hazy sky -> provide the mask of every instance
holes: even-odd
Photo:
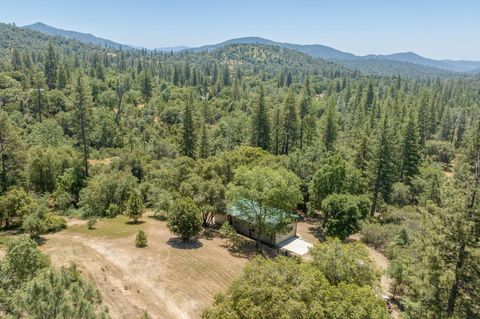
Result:
[[[64,0],[0,0],[0,22],[15,22],[18,26],[40,21],[56,27],[89,33],[121,43],[138,45],[150,48],[181,45],[194,46],[216,43],[235,37],[250,36],[259,36],[278,41],[305,44],[319,43],[356,54],[385,53],[412,51],[431,58],[443,58],[480,60],[480,0],[352,0],[348,1],[280,0],[179,0],[175,1],[153,0]]]

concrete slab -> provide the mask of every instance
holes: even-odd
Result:
[[[309,251],[312,246],[314,245],[298,237],[294,237],[287,240],[283,242],[278,245],[280,250],[286,251],[300,256],[306,255]]]

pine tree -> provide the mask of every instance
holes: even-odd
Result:
[[[6,192],[10,185],[18,178],[23,156],[23,144],[19,134],[19,130],[9,118],[6,112],[0,109],[0,188],[0,194]]]
[[[307,120],[306,117],[309,115],[310,111],[311,99],[311,95],[309,79],[307,77],[305,84],[304,92],[300,104],[300,134],[299,138],[300,142],[300,149],[303,149],[303,147],[305,136],[305,132],[306,128],[305,128]]]
[[[322,138],[325,149],[328,153],[334,149],[334,144],[336,140],[337,136],[337,112],[335,109],[335,105],[333,101],[328,105],[325,115],[324,114],[323,133]]]
[[[59,66],[58,73],[58,77],[57,81],[58,85],[58,89],[63,89],[66,87],[67,83],[67,76],[64,64],[62,62]]]
[[[393,146],[391,140],[391,134],[387,117],[385,116],[382,125],[379,130],[376,145],[373,154],[371,166],[372,186],[372,204],[370,213],[373,216],[377,208],[379,197],[388,202],[389,201],[394,181],[394,161]]]
[[[152,96],[152,88],[153,90],[152,84],[152,80],[150,76],[148,71],[144,71],[140,77],[141,85],[141,90],[142,96],[144,100],[148,107],[148,103]]]
[[[121,71],[127,70],[126,69],[126,64],[125,53],[122,51],[120,55],[120,61],[119,66]]]
[[[188,101],[185,106],[183,117],[183,155],[194,158],[195,154],[195,136],[194,125],[193,114],[191,105],[192,101]]]
[[[128,199],[126,207],[126,214],[131,220],[132,218],[134,223],[137,223],[138,219],[143,215],[145,209],[144,206],[143,200],[139,190],[134,189],[131,193]]]
[[[35,95],[34,99],[35,111],[37,118],[39,122],[42,122],[42,118],[45,101],[44,94],[45,84],[45,80],[43,74],[39,71],[35,71],[34,75],[33,76],[33,82],[35,90]]]
[[[409,276],[407,283],[408,287],[407,294],[409,305],[416,305],[407,309],[408,317],[449,318],[476,318],[480,317],[478,287],[480,287],[480,279],[477,260],[480,253],[478,230],[480,226],[480,214],[478,196],[479,178],[478,171],[473,174],[460,168],[462,172],[455,174],[454,185],[448,185],[442,191],[442,207],[430,205],[423,210],[423,218],[420,230],[421,236],[415,239],[412,249],[423,254],[414,254],[412,260],[408,260],[407,265]],[[470,163],[475,166],[480,167],[477,163]]]
[[[400,174],[400,179],[408,184],[410,182],[411,178],[418,174],[419,170],[418,169],[421,159],[418,142],[418,135],[415,121],[412,115],[409,120],[406,127],[403,139],[402,152],[402,160]]]
[[[419,143],[422,148],[425,144],[425,141],[428,139],[429,135],[429,128],[428,101],[428,95],[425,93],[423,93],[418,108],[418,117],[417,124],[418,122],[419,142]]]
[[[84,164],[85,176],[89,176],[88,165],[88,158],[89,154],[88,149],[88,130],[90,119],[90,108],[92,103],[92,99],[91,95],[90,86],[84,74],[80,71],[76,77],[74,88],[74,95],[75,117],[78,126],[79,136],[80,141],[79,142],[82,146]]]
[[[274,114],[273,129],[273,151],[275,155],[278,155],[280,151],[280,136],[282,129],[281,124],[280,107],[276,106]]]
[[[286,75],[285,85],[286,87],[290,87],[290,86],[292,83],[292,76],[291,72],[288,72],[287,77]]]
[[[179,72],[177,67],[175,64],[173,72],[173,76],[172,81],[174,85],[178,86],[179,84],[180,79],[179,78]]]
[[[45,58],[44,70],[45,74],[45,79],[46,77],[48,87],[50,90],[55,88],[56,86],[57,74],[57,57],[53,47],[52,43],[49,43],[48,48],[47,54]]]
[[[22,60],[20,56],[20,54],[16,48],[14,48],[12,52],[12,64],[14,71],[18,71],[22,70]]]
[[[373,85],[372,81],[369,81],[368,87],[366,92],[364,108],[366,112],[372,109],[374,101],[374,96]]]
[[[223,86],[229,86],[230,84],[230,73],[228,67],[228,65],[225,65],[223,71],[222,80]]]
[[[256,147],[259,147],[267,151],[270,147],[270,127],[268,115],[268,111],[266,105],[264,95],[264,90],[263,86],[260,86],[259,91],[258,102],[255,110],[252,117],[252,127],[251,144]]]
[[[283,142],[282,153],[286,155],[291,151],[295,144],[297,139],[297,116],[295,104],[295,98],[294,93],[292,89],[290,89],[287,94],[284,102],[283,109]]]
[[[204,120],[202,124],[201,138],[200,145],[200,157],[203,158],[207,158],[210,154],[210,148],[208,134],[206,121]]]
[[[23,66],[27,69],[31,69],[32,65],[33,65],[31,56],[29,52],[25,49],[23,52],[22,58],[22,62]]]

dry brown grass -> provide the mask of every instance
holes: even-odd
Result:
[[[240,273],[248,260],[243,257],[233,254],[223,247],[224,241],[216,237],[201,238],[196,242],[184,244],[173,237],[166,227],[165,222],[146,217],[143,224],[126,225],[121,216],[119,219],[104,219],[95,225],[95,230],[87,230],[85,225],[74,225],[65,231],[45,236],[46,240],[40,249],[50,256],[54,265],[58,266],[76,263],[85,276],[91,277],[101,291],[104,301],[109,306],[111,318],[139,318],[145,309],[152,318],[199,318],[203,309],[211,304],[215,294],[226,289],[229,285]],[[149,245],[145,248],[135,248],[134,243],[135,232],[139,229],[146,230]]]

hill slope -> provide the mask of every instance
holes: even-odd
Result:
[[[10,49],[15,48],[19,50],[27,49],[31,51],[38,50],[45,50],[50,42],[54,44],[60,51],[76,51],[105,50],[104,48],[91,44],[59,36],[52,36],[39,32],[25,28],[21,28],[3,23],[0,23],[0,52],[3,51],[9,53]]]
[[[332,61],[350,68],[357,69],[366,74],[387,74],[385,75],[398,74],[404,76],[438,76],[459,73],[476,74],[480,72],[480,61],[471,61],[437,60],[426,58],[412,52],[405,52],[386,55],[374,55],[358,56],[351,53],[342,51],[326,46],[318,44],[305,45],[289,43],[278,42],[259,37],[243,37],[225,41],[221,43],[192,48],[183,46],[156,48],[157,51],[168,52],[180,52],[185,51],[196,52],[209,51],[231,45],[252,44],[256,44],[274,46],[296,50],[314,57]],[[86,43],[117,49],[122,47],[131,48],[137,48],[133,46],[125,45],[110,40],[97,37],[91,34],[59,29],[39,22],[34,24],[25,26],[23,28],[36,31],[53,36],[60,36],[70,39],[74,39]]]
[[[110,40],[101,38],[88,33],[84,33],[73,31],[60,29],[38,22],[33,24],[24,26],[22,27],[24,28],[40,32],[48,35],[55,36],[62,36],[69,39],[75,39],[82,42],[87,43],[98,45],[104,47],[108,47],[118,49],[122,47],[130,47],[130,46],[114,42]]]
[[[387,55],[373,55],[359,56],[332,48],[327,46],[317,44],[305,45],[278,42],[258,37],[243,37],[229,40],[221,43],[194,48],[190,48],[185,50],[198,51],[211,50],[217,48],[233,44],[262,44],[273,45],[293,49],[323,59],[339,61],[348,65],[354,65],[358,68],[364,70],[375,65],[375,69],[382,71],[381,73],[389,73],[385,66],[391,66],[392,62],[382,62],[385,61],[395,61],[398,69],[403,63],[407,63],[402,67],[415,69],[415,65],[423,66],[420,73],[442,73],[442,71],[436,70],[429,70],[429,68],[439,69],[444,71],[465,73],[474,71],[476,69],[480,68],[480,61],[435,60],[423,57],[412,52],[398,53]]]

